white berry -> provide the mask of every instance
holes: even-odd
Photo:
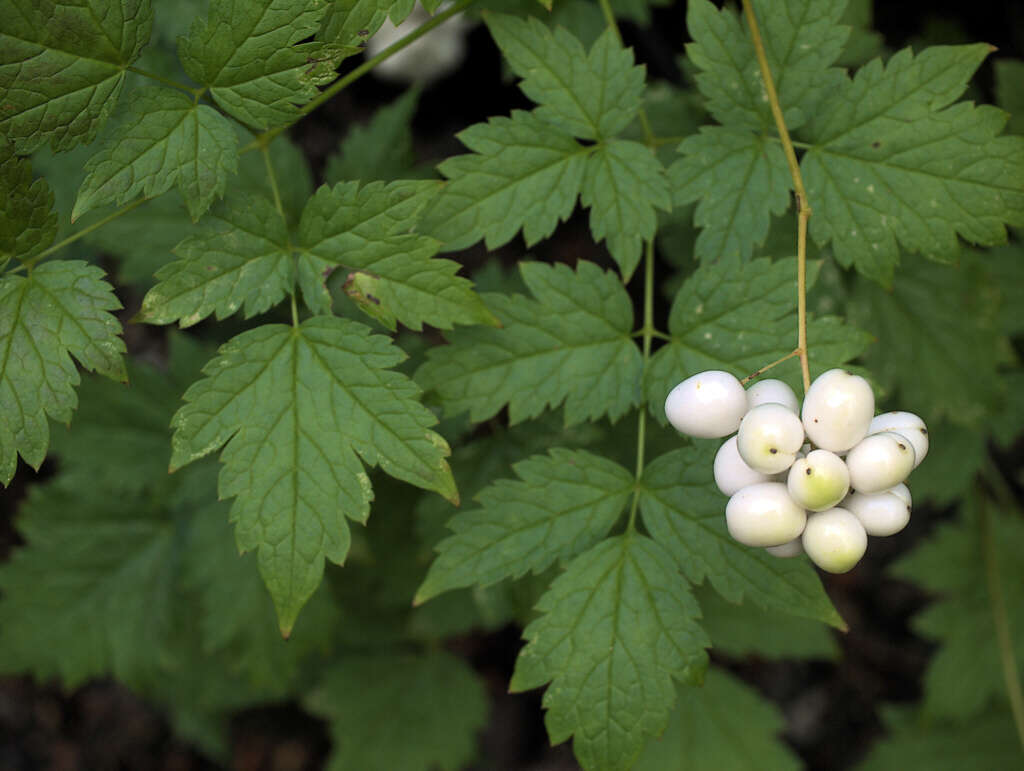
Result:
[[[721,492],[727,496],[731,496],[744,487],[762,482],[769,481],[770,477],[752,469],[743,461],[737,449],[737,437],[733,436],[720,447],[715,457],[714,464],[714,479]]]
[[[745,487],[731,497],[726,507],[726,519],[728,530],[734,539],[749,546],[777,546],[787,543],[800,535],[806,522],[806,512],[791,499],[784,484],[773,482],[764,482]]]
[[[869,428],[869,434],[891,431],[901,434],[910,441],[914,448],[915,454],[915,469],[922,461],[929,450],[929,438],[927,429],[923,420],[913,413],[899,411],[880,414],[872,419]]]
[[[892,432],[885,432],[867,436],[847,453],[846,462],[850,475],[850,486],[858,492],[867,493],[879,492],[893,487],[905,480],[915,466],[915,454],[913,446],[903,435]]]
[[[724,371],[712,370],[696,374],[675,386],[666,399],[665,408],[666,417],[678,431],[698,438],[717,438],[726,436],[736,431],[747,409],[746,393],[736,377]]]
[[[867,533],[858,518],[848,510],[841,508],[834,508],[809,516],[802,537],[802,545],[811,560],[820,568],[831,573],[844,573],[852,569],[865,553],[867,545]]]
[[[810,452],[806,457],[797,459],[789,470],[787,485],[790,495],[798,504],[812,511],[822,511],[836,506],[848,494],[850,483],[850,476],[846,464],[838,455],[827,450],[818,449]]]
[[[781,404],[796,414],[799,412],[799,402],[794,392],[785,382],[775,379],[766,379],[755,383],[747,389],[747,400],[748,410],[765,403],[776,403]]]
[[[910,519],[911,509],[910,493],[906,485],[901,484],[889,490],[877,493],[854,493],[844,502],[844,506],[858,518],[868,534],[874,536],[889,536],[899,532],[907,525]]]
[[[804,431],[800,419],[782,404],[766,403],[753,408],[742,419],[737,437],[737,445],[740,456],[754,470],[767,474],[776,474],[789,468],[793,463],[804,441]]]
[[[803,550],[801,538],[798,537],[787,543],[777,546],[765,547],[768,553],[778,558],[790,558],[798,556],[803,553]]]
[[[812,383],[805,396],[802,411],[803,424],[808,438],[818,447],[838,453],[848,450],[866,436],[874,411],[874,396],[869,383],[863,378],[840,369],[832,369],[822,374]]]

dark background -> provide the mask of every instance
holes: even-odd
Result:
[[[836,662],[780,661],[752,657],[738,661],[712,656],[781,707],[787,721],[786,739],[811,769],[842,769],[855,765],[882,731],[877,710],[882,702],[909,702],[920,696],[921,677],[933,647],[909,631],[908,619],[928,601],[915,587],[884,577],[885,566],[950,512],[921,509],[903,534],[874,541],[864,560],[849,575],[825,577],[826,588],[852,631],[838,637],[842,655]],[[161,715],[114,682],[99,681],[72,693],[26,678],[0,678],[0,769],[216,769],[200,755],[174,739]],[[490,726],[480,738],[487,771],[565,771],[578,768],[567,745],[549,748],[540,707],[540,692],[508,696],[507,686],[520,645],[519,630],[511,627],[496,633],[455,639],[449,647],[468,658],[488,682],[492,698]],[[419,161],[434,161],[462,150],[453,133],[477,121],[530,104],[511,83],[502,81],[500,57],[482,25],[469,33],[469,54],[462,69],[425,90],[414,124]],[[1024,2],[880,2],[875,7],[875,26],[892,50],[911,44],[986,41],[1000,49],[996,56],[1021,57],[1024,40]],[[232,724],[233,768],[249,771],[296,771],[322,768],[330,746],[323,724],[292,705],[239,713]],[[292,129],[292,137],[305,150],[317,176],[350,124],[365,122],[377,108],[399,95],[403,88],[367,76]],[[623,35],[653,79],[680,80],[676,59],[685,41],[685,2],[654,11],[654,23],[646,29],[623,23]],[[542,249],[608,263],[602,248],[594,245],[579,213]],[[18,545],[11,521],[26,486],[39,478],[23,467],[10,488],[0,496],[0,560]],[[986,63],[973,83],[981,100],[993,101],[991,65]],[[1006,469],[1021,467],[1024,446],[997,457]],[[499,252],[511,262],[524,252],[521,242]],[[482,246],[464,255],[470,265],[483,258]],[[668,308],[657,308],[662,320]]]

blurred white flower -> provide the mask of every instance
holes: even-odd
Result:
[[[465,36],[471,24],[459,13],[376,66],[373,71],[380,78],[393,81],[427,83],[440,78],[455,70],[465,57],[466,49]],[[388,18],[366,45],[367,58],[375,56],[432,18],[418,3],[410,14],[397,28]],[[438,11],[444,10],[446,3]]]

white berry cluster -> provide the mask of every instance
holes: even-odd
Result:
[[[701,372],[676,385],[665,402],[666,416],[677,430],[695,437],[720,438],[736,432],[719,448],[713,465],[716,484],[729,499],[726,509],[727,528],[734,539],[749,546],[764,547],[775,556],[790,557],[805,551],[814,563],[827,572],[842,573],[851,569],[865,553],[868,535],[885,536],[900,532],[909,521],[912,495],[903,481],[925,457],[930,443],[924,421],[910,412],[891,412],[874,416],[874,395],[867,380],[838,368],[823,373],[811,384],[801,407],[792,389],[782,381],[769,379],[757,382],[746,391],[734,375],[716,370]]]

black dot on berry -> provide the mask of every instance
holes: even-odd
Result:
[[[812,470],[811,468],[807,468],[805,473],[807,474],[805,475],[810,475],[812,474]]]
[[[770,448],[769,450],[770,454],[775,454],[779,451],[775,448]]]
[[[814,418],[813,421],[814,423],[818,423],[820,421],[816,418]]]
[[[900,450],[906,450],[906,446],[904,444],[900,443],[898,443],[898,446]]]
[[[923,434],[927,435],[928,433],[927,429],[925,428],[921,428],[920,430],[922,433]]]

